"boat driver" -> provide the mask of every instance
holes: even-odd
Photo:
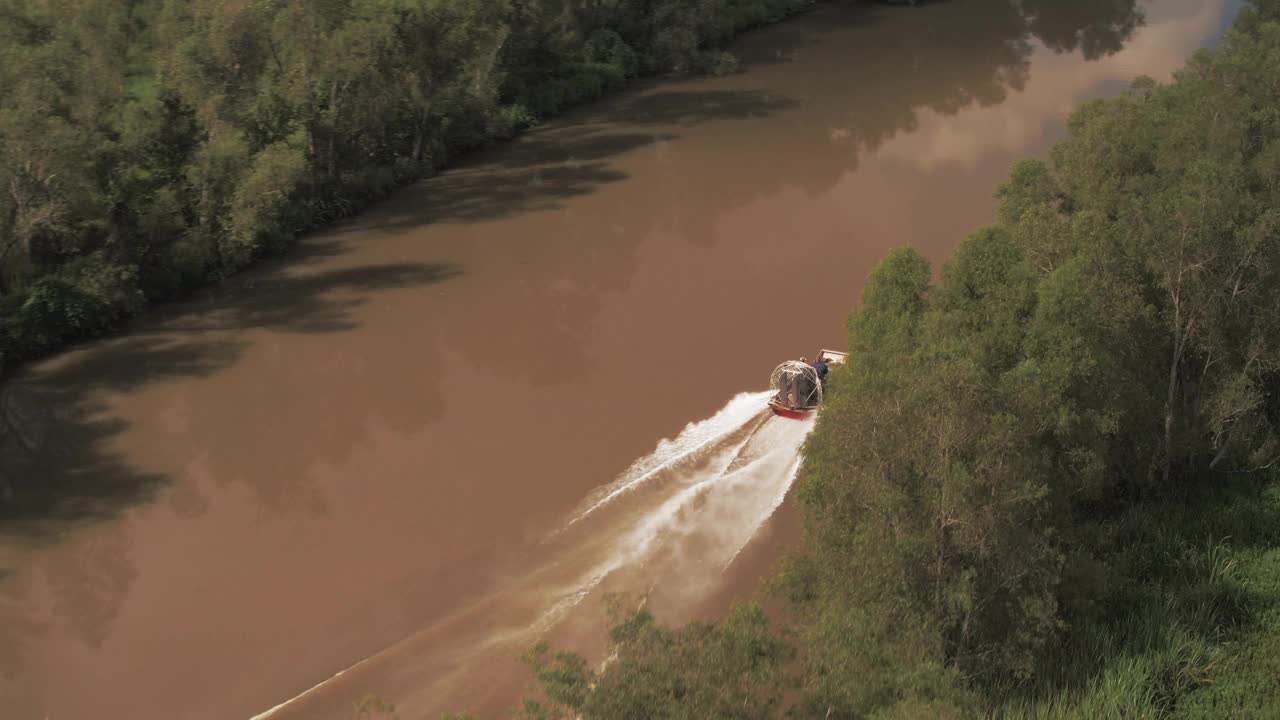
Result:
[[[829,370],[827,362],[823,357],[819,356],[817,360],[812,364],[818,375],[819,380],[825,385],[825,380]]]

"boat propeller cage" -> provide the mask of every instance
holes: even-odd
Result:
[[[822,403],[823,389],[816,368],[805,362],[790,360],[777,366],[771,376],[771,386],[775,393],[774,399],[786,406],[794,409],[815,407]]]

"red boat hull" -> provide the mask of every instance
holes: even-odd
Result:
[[[812,417],[816,411],[816,408],[791,408],[775,400],[770,400],[768,404],[775,414],[785,418],[801,420]]]

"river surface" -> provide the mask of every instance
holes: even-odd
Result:
[[[83,347],[32,368],[3,391],[1,449],[6,471],[43,484],[58,498],[0,524],[0,715],[8,720],[229,719],[269,716],[347,719],[366,692],[397,704],[403,719],[464,710],[497,717],[525,692],[528,677],[517,659],[540,636],[598,652],[605,590],[645,596],[664,620],[683,621],[753,592],[792,531],[795,510],[783,503],[805,424],[756,426],[769,371],[781,360],[844,344],[844,322],[868,273],[890,248],[913,245],[938,265],[970,231],[994,218],[993,191],[1016,159],[1046,153],[1073,108],[1089,97],[1117,92],[1139,73],[1166,79],[1190,54],[1219,36],[1240,4],[1229,0],[1159,2],[955,0],[913,7],[831,5],[741,38],[743,72],[725,77],[652,82],[566,116],[426,182],[187,303],[161,309],[119,337]],[[642,491],[610,494],[643,476]]]

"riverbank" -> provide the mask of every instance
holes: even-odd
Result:
[[[0,201],[0,371],[80,340],[112,332],[152,303],[178,298],[291,247],[299,234],[352,215],[396,189],[448,167],[477,149],[510,139],[541,121],[620,89],[636,78],[671,73],[733,73],[738,60],[718,48],[739,33],[810,9],[812,0],[721,1],[690,6],[677,2],[622,4],[606,10],[550,12],[503,0],[466,4],[427,2],[398,11],[349,0],[324,9],[315,6],[231,8],[212,3],[176,4],[150,0],[120,10],[103,3],[90,25],[41,6],[19,7],[0,43],[12,56],[0,78],[6,103],[0,124],[0,176],[10,189]]]

